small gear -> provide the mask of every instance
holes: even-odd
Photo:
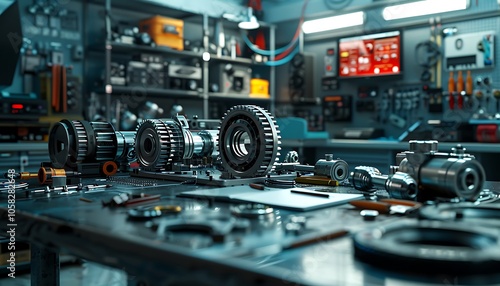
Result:
[[[238,105],[229,109],[222,119],[219,131],[219,142],[218,146],[223,168],[235,177],[254,177],[263,176],[269,173],[274,167],[274,165],[278,158],[280,149],[280,133],[279,128],[273,116],[270,115],[268,111],[258,106],[252,105]]]
[[[182,138],[182,132],[174,121],[166,119],[149,119],[142,122],[137,129],[135,143],[135,150],[139,164],[146,169],[155,170],[165,169],[167,164],[178,161],[182,158],[183,143]]]
[[[116,135],[115,131],[113,127],[110,123],[106,122],[90,122],[95,134],[96,147],[95,150],[95,157],[97,161],[107,161],[114,160],[117,152],[117,148],[118,144]]]
[[[75,143],[75,148],[76,154],[72,156],[77,158],[74,160],[69,161],[73,163],[78,163],[82,162],[85,158],[89,150],[88,151],[89,147],[88,135],[87,131],[83,122],[79,121],[71,121],[73,122],[69,122],[73,128],[73,130],[74,134],[69,134],[75,136],[76,144]],[[71,153],[70,156],[72,155]]]

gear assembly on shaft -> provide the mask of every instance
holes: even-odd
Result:
[[[135,148],[138,161],[141,166],[148,170],[166,170],[172,163],[180,163],[184,159],[191,159],[197,157],[216,157],[217,132],[209,130],[195,132],[188,129],[189,125],[185,117],[179,115],[170,119],[149,119],[144,121],[138,126],[135,141]]]
[[[238,105],[229,109],[222,119],[219,131],[219,151],[223,168],[230,174],[236,177],[246,178],[251,177],[263,176],[272,171],[278,158],[280,149],[280,133],[279,128],[273,116],[266,110],[258,106],[252,105]]]
[[[106,122],[93,122],[78,120],[62,120],[54,125],[49,136],[49,155],[54,168],[73,167],[81,163],[91,163],[111,161],[130,161],[133,156],[133,132],[127,131],[116,131],[110,123]]]

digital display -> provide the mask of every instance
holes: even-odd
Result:
[[[402,73],[401,46],[401,36],[399,30],[390,32],[380,33],[347,38],[343,38],[339,40],[339,77],[344,78],[366,77],[392,75],[399,75]]]

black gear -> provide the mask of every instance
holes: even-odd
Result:
[[[114,160],[116,155],[117,151],[118,144],[115,131],[113,127],[110,123],[106,122],[90,122],[95,134],[96,147],[94,156],[97,161],[110,161]]]
[[[280,141],[279,128],[273,116],[270,115],[268,111],[258,106],[252,105],[238,105],[229,109],[222,119],[219,131],[219,142],[218,146],[223,168],[235,177],[252,177],[263,176],[267,174],[274,168],[274,164],[278,159],[281,141]]]
[[[49,154],[52,163],[55,168],[63,168],[67,166],[73,167],[82,162],[87,157],[89,150],[89,145],[88,134],[85,122],[77,121],[62,120],[55,124],[50,133],[49,138]]]
[[[182,157],[183,145],[182,132],[174,121],[166,119],[150,119],[142,122],[137,129],[135,143],[135,150],[139,164],[146,169],[155,170],[165,169],[167,164],[180,161]]]

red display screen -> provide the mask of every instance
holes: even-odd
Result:
[[[347,38],[343,38],[339,40],[339,71],[338,73],[341,78],[364,77],[391,75],[399,75],[402,73],[401,46],[401,36],[399,31],[388,32]]]

